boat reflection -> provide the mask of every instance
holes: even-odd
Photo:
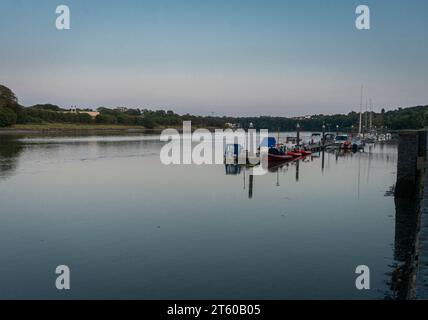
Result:
[[[226,175],[239,175],[241,173],[242,165],[238,164],[225,164],[225,171]]]

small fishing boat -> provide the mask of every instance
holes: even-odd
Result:
[[[364,137],[363,142],[369,144],[374,144],[376,142],[376,138],[375,134],[371,133],[368,134]]]
[[[282,155],[273,154],[269,153],[268,156],[268,158],[269,162],[273,162],[286,161],[293,159],[293,157],[286,154]]]
[[[268,161],[271,162],[285,161],[293,159],[293,158],[294,157],[289,155],[280,148],[270,148],[268,152]]]
[[[351,141],[348,135],[347,134],[344,134],[340,135],[336,135],[334,142],[334,145],[342,149],[350,149],[352,146]]]
[[[298,145],[297,138],[298,137],[288,136],[286,138],[285,145],[288,150],[290,150],[294,149]]]
[[[321,133],[312,133],[310,140],[310,144],[321,144],[321,142],[322,138]]]
[[[365,142],[364,144],[364,140],[363,140],[359,137],[354,137],[352,140],[352,149],[355,151],[359,150],[364,148]]]
[[[335,136],[334,134],[330,133],[326,133],[325,136],[325,142],[326,144],[330,144],[334,142]]]
[[[242,145],[238,144],[228,144],[225,149],[224,156],[224,162],[228,164],[232,164],[237,162],[242,163],[246,163],[247,155],[247,154]]]

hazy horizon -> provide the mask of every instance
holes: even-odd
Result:
[[[245,114],[220,114],[212,113],[205,114],[196,112],[192,113],[188,113],[191,115],[200,116],[227,117],[234,117],[238,118],[271,116],[272,117],[286,117],[290,118],[306,116],[326,115],[347,114],[354,112],[359,112],[360,106],[354,108],[347,111],[332,113],[311,113],[291,115],[263,114],[264,113],[251,115]],[[121,107],[125,107],[128,109],[139,109],[141,110],[146,109],[154,111],[160,111],[158,110],[168,111],[170,110],[177,114],[182,115],[187,114],[182,112],[178,112],[175,110],[167,107],[163,107],[143,106],[144,107],[132,106],[130,107],[125,105],[109,106],[100,106],[96,107],[90,106],[80,106],[76,105],[64,106],[51,102],[42,102],[29,105],[22,105],[25,107],[29,107],[40,104],[41,105],[45,104],[49,104],[56,105],[64,109],[71,109],[75,108],[82,109],[91,109],[94,111],[101,107],[112,109]],[[374,105],[372,109],[364,104],[362,110],[363,112],[368,111],[372,111],[378,113],[383,109],[387,111],[397,110],[399,108],[407,108],[411,107],[424,106],[428,105],[428,102],[423,104],[418,104],[410,106],[399,106],[381,107],[383,106],[375,107]],[[19,101],[21,105],[23,104]]]
[[[80,108],[114,107],[119,106],[172,110],[179,114],[247,116],[269,115],[290,117],[317,114],[344,114],[359,110],[361,83],[365,86],[364,110],[367,99],[372,99],[375,111],[428,104],[428,62],[428,35],[427,2],[411,0],[404,4],[397,1],[313,1],[247,1],[244,5],[238,1],[201,2],[197,1],[141,1],[133,0],[114,2],[70,0],[62,2],[47,0],[36,4],[28,0],[2,0],[0,26],[0,82],[13,90],[23,105],[50,103],[68,108],[74,105]],[[71,30],[59,31],[55,29],[55,7],[63,2],[71,8]],[[367,4],[371,10],[371,30],[361,32],[355,28],[355,8],[360,4]]]

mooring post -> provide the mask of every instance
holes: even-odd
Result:
[[[417,192],[417,186],[419,146],[420,131],[404,131],[399,134],[398,156],[397,169],[397,181],[395,191],[395,196],[399,198],[412,198],[416,196]],[[425,140],[426,138],[426,131],[425,133]]]
[[[249,177],[249,189],[248,198],[251,199],[252,199],[253,195],[253,191],[254,177],[255,176],[251,175]]]
[[[325,145],[325,131],[326,127],[324,123],[322,126],[322,146],[324,149]]]
[[[296,163],[296,176],[295,178],[297,183],[299,180],[299,174],[300,160],[297,160]]]
[[[339,133],[339,125],[336,125],[336,134],[338,137]]]
[[[301,146],[300,145],[300,125],[298,122],[296,126],[297,141],[296,144],[297,142],[297,147]]]
[[[324,172],[325,162],[325,150],[322,150],[322,167],[321,165],[322,169],[321,171]]]

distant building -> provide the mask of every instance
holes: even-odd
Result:
[[[89,115],[93,118],[96,118],[100,113],[96,111],[82,111],[78,113],[84,113]]]
[[[307,120],[312,118],[312,116],[310,115],[303,115],[305,116],[300,116],[291,118],[291,119],[296,120]]]
[[[92,118],[96,118],[100,113],[96,111],[91,111],[87,109],[84,110],[76,108],[77,107],[73,107],[68,111],[63,112],[66,113],[72,113],[76,114],[78,113],[83,114],[87,114],[91,116]]]
[[[235,129],[239,127],[239,124],[229,123],[225,123],[225,126],[226,128]]]
[[[124,107],[118,107],[116,108],[115,109],[115,110],[123,113],[128,111],[128,108]]]

